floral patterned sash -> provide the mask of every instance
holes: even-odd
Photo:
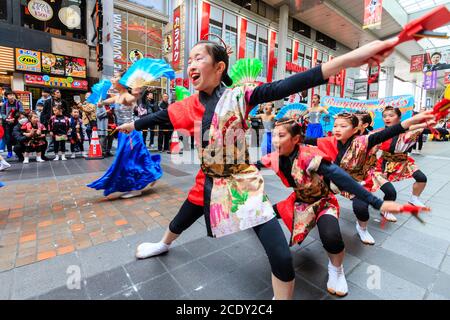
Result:
[[[246,104],[244,96],[245,88],[241,87],[225,90],[216,107],[209,133],[209,145],[204,149],[199,150],[202,163],[201,167],[206,176],[212,179],[212,185],[209,203],[209,219],[212,236],[219,237],[250,228],[264,223],[274,218],[275,214],[271,204],[264,192],[264,181],[262,176],[255,166],[249,165],[249,155],[245,137],[246,123],[245,125]]]

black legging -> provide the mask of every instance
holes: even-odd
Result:
[[[273,274],[282,281],[286,282],[294,280],[295,276],[291,253],[290,251],[282,230],[277,220],[275,218],[265,223],[254,227],[253,228],[265,250],[269,260]],[[193,204],[187,199],[183,204],[178,213],[170,223],[169,228],[170,231],[178,235],[188,228],[199,218],[203,216],[203,207]]]
[[[352,200],[354,214],[356,215],[357,219],[363,222],[365,222],[369,220],[369,204],[355,197]],[[384,194],[384,200],[387,201],[395,201],[397,196],[396,190],[391,182],[386,182],[381,188]]]
[[[332,215],[324,214],[318,219],[317,224],[319,235],[321,239],[324,249],[329,253],[333,254],[337,254],[343,251],[345,247],[340,230],[338,219]]]
[[[333,254],[337,254],[343,251],[345,247],[340,230],[338,219],[331,215],[323,214],[317,222],[318,231],[324,248],[327,252]],[[277,219],[282,219],[277,209],[276,205],[274,205],[273,208],[276,214]]]
[[[425,183],[427,182],[427,178],[425,174],[420,170],[417,170],[417,171],[413,173],[413,178],[414,178],[416,182],[421,183]]]

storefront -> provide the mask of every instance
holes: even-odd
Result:
[[[280,35],[277,29],[278,27],[273,21],[277,14],[275,9],[271,8],[273,12],[269,14],[267,5],[262,12],[264,17],[231,3],[212,0],[210,1],[202,1],[198,8],[198,40],[210,33],[220,36],[228,46],[232,48],[233,54],[230,58],[231,65],[238,59],[246,57],[260,59],[263,63],[264,68],[258,81],[270,82],[276,80],[278,61],[278,45],[280,36],[287,37],[286,56],[285,72],[286,76],[309,69],[319,64],[324,63],[336,56],[335,51],[311,39],[311,29],[297,20],[290,18],[288,35]],[[344,74],[340,74],[328,85],[323,85],[310,91],[310,95],[316,93],[322,96],[329,95],[340,96]],[[292,102],[307,102],[304,94],[299,93],[286,100]]]
[[[23,81],[24,92],[31,92],[32,104],[33,108],[37,100],[41,97],[43,88],[60,89],[63,99],[72,104],[75,96],[80,96],[85,94],[88,90],[87,71],[86,59],[82,58],[56,54],[16,48],[15,50],[15,59],[16,81]]]
[[[150,5],[144,1],[118,1],[114,3],[114,32],[113,39],[114,71],[119,72],[127,69],[131,64],[144,57],[159,59],[163,58],[163,32],[165,24],[165,19],[161,13],[147,8]],[[149,87],[153,89],[157,99],[161,96],[162,90],[166,88],[166,79],[160,79],[149,84]],[[161,10],[164,8],[158,6]]]

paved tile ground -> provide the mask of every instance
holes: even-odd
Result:
[[[64,162],[24,165],[15,163],[9,172],[0,173],[0,180],[8,185],[0,190],[0,299],[271,299],[270,267],[263,248],[251,230],[218,239],[205,238],[204,220],[200,219],[177,240],[169,253],[158,257],[139,261],[134,258],[135,246],[144,241],[157,241],[162,235],[168,223],[180,206],[193,182],[198,165],[170,161],[170,156],[165,154],[163,158],[165,174],[156,186],[147,190],[144,196],[136,199],[105,199],[100,192],[86,188],[85,184],[100,176],[113,159],[100,161],[70,160]],[[371,210],[370,231],[376,241],[375,246],[363,246],[355,233],[355,220],[349,201],[339,198],[342,209],[340,224],[346,247],[346,259],[344,264],[350,291],[346,299],[450,299],[450,219],[448,213],[448,195],[450,191],[450,144],[427,142],[424,146],[424,155],[414,157],[428,177],[428,184],[422,198],[433,208],[432,212],[423,216],[427,225],[421,225],[409,215],[400,215],[397,223],[380,228],[379,213]],[[327,279],[327,256],[322,247],[318,233],[315,229],[302,245],[291,248],[296,272],[295,299],[336,299],[324,290]],[[270,171],[264,171],[266,188],[272,203],[285,198],[288,192]],[[399,201],[406,202],[410,196],[412,181],[396,183]],[[195,159],[195,155],[186,152],[184,157]]]

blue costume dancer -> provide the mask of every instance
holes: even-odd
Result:
[[[99,190],[104,190],[104,195],[106,196],[114,192],[126,192],[121,198],[128,198],[140,195],[142,190],[148,185],[161,178],[163,172],[160,165],[161,158],[160,155],[151,155],[144,144],[141,132],[134,131],[129,134],[119,133],[118,138],[118,145],[114,161],[106,173],[99,179],[86,186]],[[120,76],[112,78],[112,82],[120,93],[119,96],[108,99],[99,104],[100,109],[106,104],[115,104],[114,108],[118,125],[124,124],[132,121],[134,98],[123,86],[118,83]]]
[[[324,107],[320,107],[320,95],[314,94],[312,98],[312,107],[309,111],[309,120],[306,133],[306,138],[319,138],[323,137],[323,130],[322,126],[320,122],[321,114],[324,113],[328,114],[328,111]]]
[[[318,138],[323,137],[323,129],[321,124],[320,121],[321,112],[317,111],[311,111],[313,112],[309,112],[309,122],[307,127],[306,136],[306,137],[311,138]]]

